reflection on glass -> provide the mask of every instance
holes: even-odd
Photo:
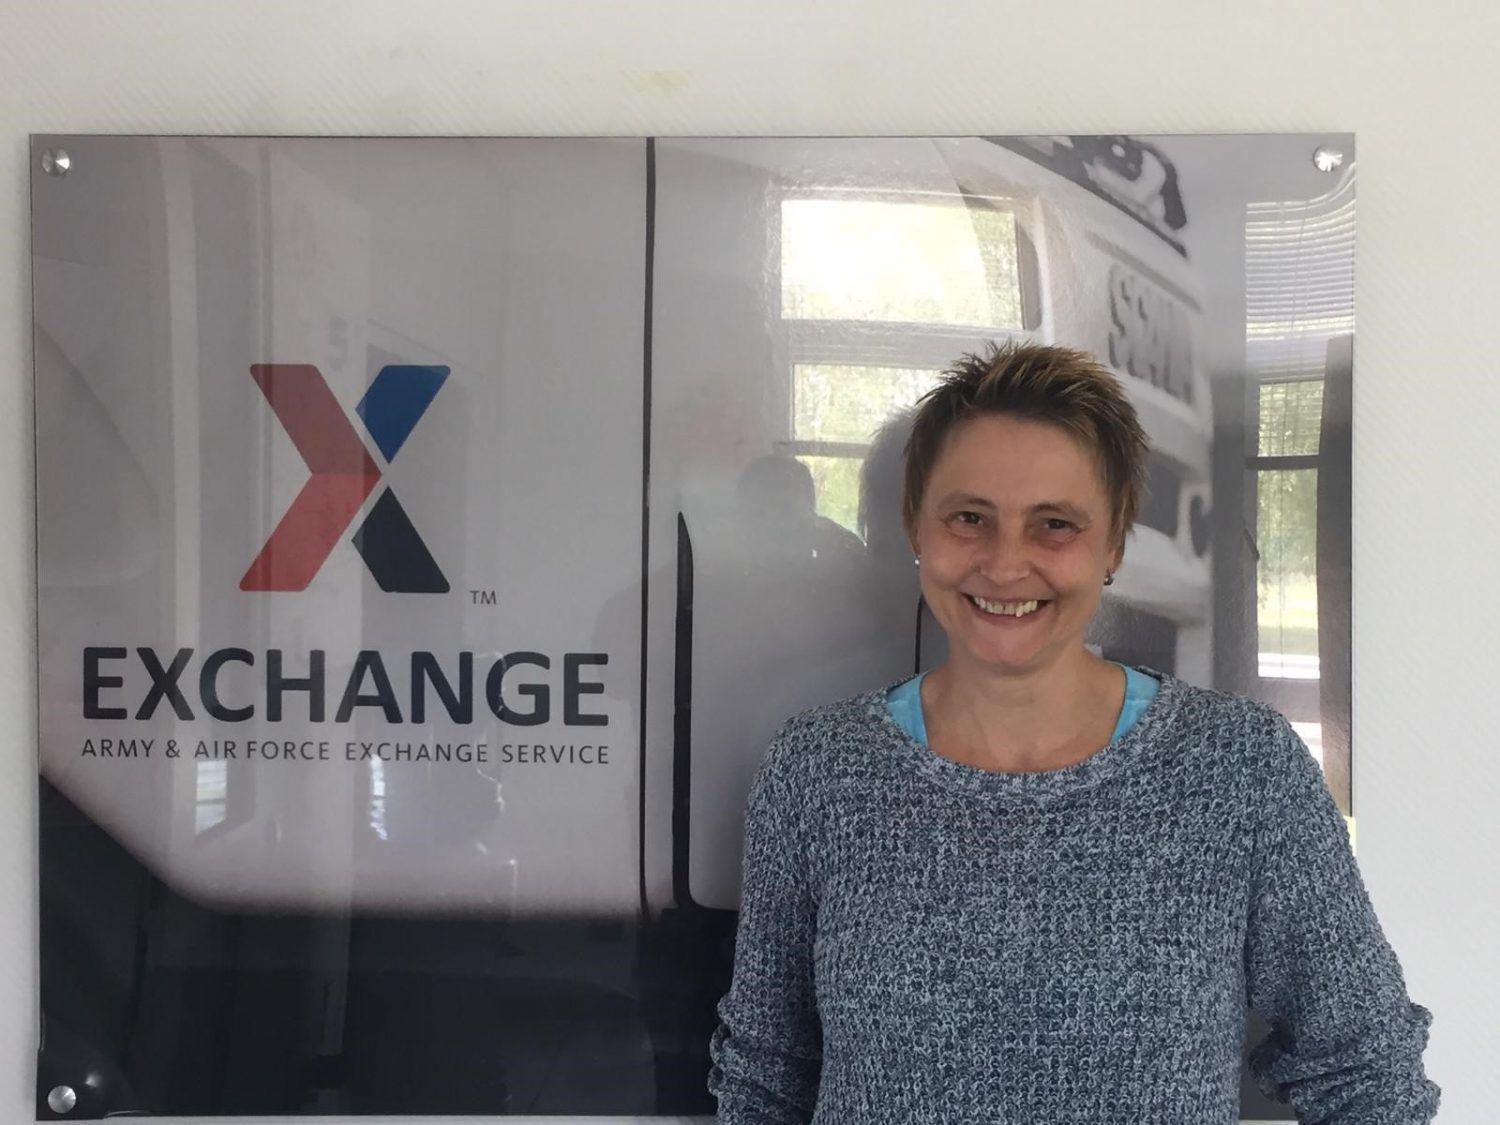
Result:
[[[1266,382],[1322,375],[1328,339],[1354,332],[1354,284],[1355,182],[1352,166],[1330,193],[1314,199],[1249,203],[1246,208],[1245,233],[1246,273],[1246,354],[1251,377]]]
[[[1328,193],[1316,198],[1247,203],[1245,214],[1245,358],[1257,416],[1248,470],[1255,500],[1258,692],[1286,715],[1320,764],[1345,815],[1350,809],[1347,647],[1327,642],[1348,635],[1347,411],[1349,358],[1335,363],[1338,340],[1346,347],[1354,331],[1354,178],[1351,166]],[[1319,480],[1325,491],[1319,544]],[[1320,618],[1319,571],[1324,579]],[[1325,382],[1341,369],[1340,381]],[[1320,633],[1328,652],[1320,653]]]
[[[200,834],[224,822],[227,817],[227,763],[223,761],[199,761],[196,766],[195,805],[195,833]]]
[[[860,461],[855,457],[812,455],[803,455],[798,458],[810,471],[814,482],[816,511],[818,515],[830,519],[851,531],[858,531]]]
[[[1318,677],[1318,630],[1316,561],[1317,469],[1265,470],[1258,474],[1257,520],[1259,552],[1257,591],[1260,675],[1311,680]]]
[[[873,366],[799,364],[795,367],[793,392],[794,436],[797,441],[826,442],[850,442],[867,445],[881,426],[894,414],[910,407],[937,382],[938,372]]]
[[[1309,455],[1318,454],[1322,419],[1323,382],[1319,379],[1261,384],[1260,393],[1259,455],[1263,457]]]
[[[1020,328],[1022,320],[1015,219],[1011,212],[986,206],[966,206],[958,199],[922,202],[805,198],[784,200],[781,209],[781,248],[782,316],[797,319],[873,321]]]
[[[813,474],[817,513],[858,533],[860,466],[880,428],[892,418],[913,406],[939,379],[936,371],[863,365],[796,364],[793,375],[793,450]]]
[[[369,763],[369,827],[378,839],[385,841],[390,840],[387,824],[387,786],[384,765],[379,759],[372,759]]]

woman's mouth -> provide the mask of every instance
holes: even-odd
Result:
[[[993,616],[1003,616],[1017,618],[1024,617],[1049,604],[1047,600],[997,601],[986,599],[973,595],[966,595],[969,601],[984,613]]]

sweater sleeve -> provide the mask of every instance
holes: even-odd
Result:
[[[1246,943],[1247,1002],[1267,1020],[1272,1031],[1249,1056],[1250,1073],[1266,1096],[1290,1104],[1303,1125],[1426,1125],[1436,1112],[1440,1090],[1424,1076],[1421,1059],[1432,1014],[1409,1000],[1400,967],[1379,925],[1352,854],[1347,828],[1312,756],[1284,720],[1278,719],[1273,774],[1258,842]]]
[[[756,776],[747,810],[742,893],[731,988],[719,1006],[720,1024],[712,1039],[709,1087],[718,1100],[719,1125],[805,1125],[810,1122],[817,1099],[821,1069],[821,1029],[814,992],[813,965],[816,908],[801,792],[787,779],[787,748],[779,735]]]

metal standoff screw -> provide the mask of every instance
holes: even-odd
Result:
[[[71,156],[63,148],[52,148],[44,151],[41,158],[42,168],[48,175],[61,176],[66,175],[71,167]]]
[[[1319,146],[1313,154],[1313,163],[1320,172],[1329,173],[1341,167],[1344,161],[1344,154],[1342,150],[1329,146]]]
[[[70,1113],[77,1103],[77,1095],[72,1087],[65,1085],[60,1085],[55,1087],[48,1093],[47,1104],[52,1111],[59,1114]]]

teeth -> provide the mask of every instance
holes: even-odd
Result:
[[[1021,602],[1006,602],[990,601],[970,594],[970,600],[981,609],[990,614],[1020,617],[1035,611],[1039,606],[1039,600],[1032,600]]]

